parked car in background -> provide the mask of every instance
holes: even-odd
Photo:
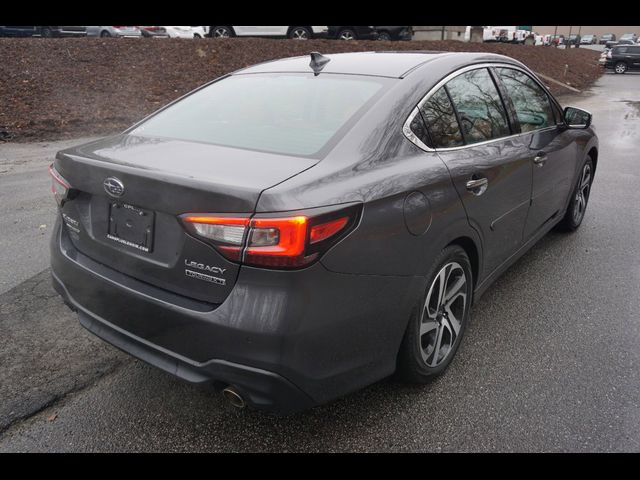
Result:
[[[637,44],[638,38],[637,34],[633,33],[624,33],[620,38],[621,43],[623,40],[628,41],[630,41]]]
[[[622,74],[629,70],[640,70],[640,45],[632,44],[620,44],[613,47],[606,55],[605,68],[614,70],[615,73]]]
[[[137,26],[140,30],[143,37],[169,38],[169,35],[164,27],[160,26]]]
[[[203,26],[164,26],[163,27],[170,38],[181,38],[185,39],[204,38],[206,33]]]
[[[596,35],[592,34],[587,34],[583,36],[582,37],[580,41],[581,44],[596,44],[598,43],[598,39]]]
[[[565,39],[564,35],[560,34],[561,35],[551,35],[549,39],[549,44],[552,45],[558,46],[559,45],[563,45],[565,41]]]
[[[411,26],[372,26],[378,33],[378,40],[384,41],[395,40],[411,40],[412,35]]]
[[[87,26],[87,36],[96,37],[123,37],[138,38],[142,36],[142,33],[140,28],[136,26]]]
[[[119,134],[58,152],[49,170],[57,211],[50,242],[52,283],[88,331],[150,364],[190,382],[217,387],[232,405],[289,413],[325,403],[396,373],[406,382],[424,384],[445,372],[461,344],[475,299],[554,227],[575,232],[585,217],[598,159],[598,140],[587,111],[561,105],[528,67],[510,57],[487,53],[361,52],[293,57],[245,67],[199,88]],[[497,331],[476,329],[474,342],[492,341]]]
[[[215,38],[246,37],[258,36],[265,37],[285,37],[293,39],[304,40],[312,38],[322,38],[327,36],[327,26],[210,26],[208,36]]]
[[[616,35],[612,33],[606,33],[600,36],[599,44],[605,44],[610,41],[615,41],[616,39]]]
[[[569,46],[576,45],[574,46],[579,46],[579,45],[581,41],[581,36],[577,34],[571,34],[566,40],[566,45]]]
[[[87,30],[85,26],[0,26],[0,36],[13,36],[22,37],[39,36],[47,38],[52,37],[81,37],[87,35]]]
[[[376,40],[378,37],[378,32],[374,26],[329,26],[328,29],[327,38],[345,40]]]

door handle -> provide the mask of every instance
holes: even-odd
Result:
[[[488,178],[479,178],[477,179],[473,179],[466,182],[466,189],[470,191],[473,194],[478,196],[483,194],[486,190],[488,186]]]
[[[538,152],[534,158],[533,161],[538,166],[542,167],[547,160],[548,158],[546,153],[544,152]]]

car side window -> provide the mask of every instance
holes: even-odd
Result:
[[[539,86],[535,80],[525,73],[515,69],[509,68],[495,68],[514,106],[517,118],[521,128],[521,132],[524,133],[555,125],[555,121],[550,100],[546,92]]]
[[[457,113],[465,142],[471,144],[485,141],[510,135],[510,131],[506,113],[503,103],[497,88],[489,72],[485,67],[466,72],[456,77],[447,83],[446,87]]]
[[[460,146],[464,144],[463,139],[455,113],[448,95],[443,86],[433,94],[429,98],[420,108],[421,113],[428,130],[431,141],[431,145],[435,148],[443,148]]]
[[[616,48],[614,53],[617,54],[622,54],[627,53],[628,47],[619,47],[617,48]]]

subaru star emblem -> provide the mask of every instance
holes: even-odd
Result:
[[[108,194],[113,197],[121,197],[124,193],[124,186],[122,182],[118,178],[112,177],[107,177],[103,183],[103,187]]]

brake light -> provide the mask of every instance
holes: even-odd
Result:
[[[58,205],[61,207],[68,194],[71,187],[67,181],[58,173],[53,164],[49,166],[49,172],[52,178],[51,190]]]
[[[360,204],[332,212],[326,208],[305,211],[287,216],[258,215],[253,217],[227,217],[222,215],[188,214],[180,216],[187,231],[207,240],[223,255],[230,260],[243,263],[248,265],[279,268],[294,268],[309,265],[354,227],[361,210]]]
[[[305,215],[281,218],[254,218],[251,222],[251,231],[248,241],[244,259],[247,264],[264,266],[285,267],[292,267],[301,266],[311,262],[316,257],[306,258],[305,251],[309,220]]]

